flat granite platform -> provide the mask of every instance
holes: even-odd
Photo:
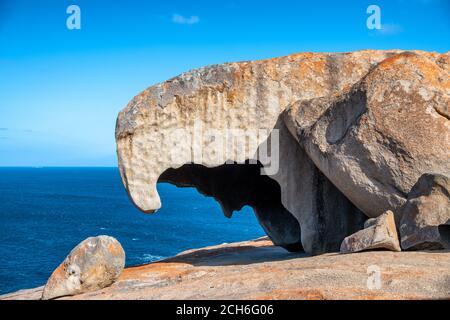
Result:
[[[101,290],[61,299],[450,299],[450,251],[408,252],[375,251],[347,254],[332,253],[316,256],[308,256],[303,253],[290,253],[279,247],[274,246],[266,237],[255,240],[221,245],[186,251],[167,259],[141,266],[126,268],[116,283],[109,287]],[[39,299],[42,293],[42,287],[32,289],[27,289],[0,296],[0,299]]]

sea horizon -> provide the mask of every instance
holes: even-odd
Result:
[[[167,183],[159,183],[158,188],[163,204],[162,208],[156,213],[149,215],[142,213],[131,203],[121,181],[118,167],[0,167],[2,174],[0,181],[0,252],[3,262],[0,268],[0,294],[44,285],[51,273],[64,259],[72,248],[87,237],[101,235],[109,235],[117,238],[125,249],[127,267],[145,264],[175,255],[189,249],[256,238],[264,235],[251,209],[246,207],[234,215],[231,220],[224,217],[217,202],[200,194],[193,188],[179,188]]]

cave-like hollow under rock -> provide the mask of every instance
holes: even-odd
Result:
[[[281,204],[281,192],[279,184],[274,180],[260,173],[262,166],[259,162],[253,163],[247,161],[241,164],[233,163],[211,168],[197,164],[186,164],[176,169],[171,168],[162,173],[158,181],[170,183],[180,187],[194,187],[203,195],[212,197],[219,202],[225,216],[231,218],[233,211],[238,211],[247,205],[252,208],[260,224],[266,233],[273,242],[291,252],[302,251],[300,227],[297,219]]]

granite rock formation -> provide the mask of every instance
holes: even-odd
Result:
[[[61,297],[65,300],[148,299],[184,300],[189,299],[291,299],[323,300],[334,299],[428,299],[450,299],[450,276],[448,272],[450,263],[450,252],[416,252],[371,251],[346,254],[330,253],[318,256],[308,256],[303,253],[290,253],[274,245],[267,238],[237,243],[233,243],[204,248],[190,250],[167,259],[140,266],[126,268],[116,282],[107,288],[74,296]],[[0,300],[19,299],[39,299],[42,293],[42,287],[0,296]],[[379,280],[379,286],[374,280],[377,276]]]
[[[125,254],[123,248],[115,238],[107,236],[99,236],[97,237],[89,237],[76,246],[49,278],[42,292],[42,299],[45,300],[64,296],[68,296],[101,289],[110,285],[120,276],[125,264]]]
[[[413,187],[408,195],[407,202],[402,211],[402,217],[400,225],[401,243],[403,249],[417,250],[422,249],[450,249],[450,177],[436,174],[424,174]]]
[[[367,220],[364,225],[364,229],[357,232],[345,238],[341,245],[340,252],[345,253],[357,252],[361,251],[379,249],[385,249],[393,251],[401,251],[399,240],[394,218],[394,215],[392,211],[387,211],[376,218],[372,218]]]
[[[260,223],[274,243],[290,250],[302,249],[313,254],[339,250],[343,238],[363,228],[364,219],[377,217],[387,210],[393,210],[398,224],[410,189],[423,173],[449,174],[450,125],[449,121],[450,55],[418,51],[362,51],[347,53],[302,53],[273,59],[216,65],[194,70],[149,88],[138,95],[119,114],[116,126],[116,137],[119,166],[123,182],[132,201],[138,208],[147,213],[155,212],[162,206],[156,187],[158,181],[167,181],[182,186],[195,186],[200,192],[218,199],[227,216],[247,204],[253,207]],[[263,177],[255,177],[257,166],[262,166]]]
[[[427,172],[450,173],[450,123],[447,115],[440,111],[450,104],[450,71],[449,56],[443,56],[436,60],[413,52],[404,52],[386,59],[372,68],[369,73],[349,90],[342,93],[298,102],[293,105],[288,112],[291,130],[317,167],[359,208],[370,217],[375,217],[390,209],[398,216],[410,190],[422,174]]]

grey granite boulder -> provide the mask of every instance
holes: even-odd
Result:
[[[371,69],[361,81],[339,94],[301,100],[293,104],[286,113],[285,120],[289,129],[303,147],[308,155],[317,167],[347,198],[370,218],[374,218],[387,210],[393,210],[397,224],[401,217],[401,210],[406,202],[409,191],[422,174],[429,172],[448,174],[450,170],[449,152],[450,144],[449,114],[445,112],[445,106],[450,105],[450,96],[448,92],[449,70],[448,56],[443,57],[442,63],[416,52],[404,52],[386,59]]]
[[[64,296],[73,295],[96,290],[109,286],[120,276],[125,264],[125,254],[123,248],[115,238],[107,236],[100,236],[87,238],[75,247],[61,264],[52,274],[44,288],[42,296],[43,300],[51,299]]]
[[[446,176],[438,174],[423,174],[410,191],[407,202],[403,210],[400,226],[401,244],[403,249],[417,250],[422,249],[450,249],[450,178]]]
[[[359,252],[360,251],[376,249],[385,249],[393,251],[401,251],[394,219],[394,215],[392,211],[387,211],[378,217],[367,220],[364,226],[365,228],[345,238],[341,245],[341,253]]]

